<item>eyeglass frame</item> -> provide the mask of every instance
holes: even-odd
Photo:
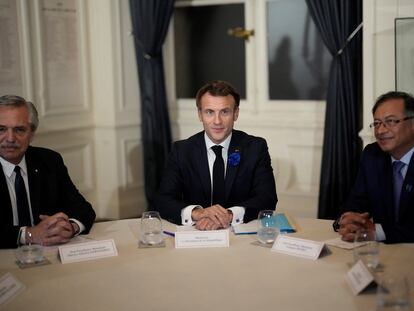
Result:
[[[407,116],[405,117],[400,119],[388,118],[390,119],[380,120],[376,120],[369,125],[370,128],[378,129],[381,125],[381,124],[386,128],[393,128],[397,126],[397,124],[398,124],[404,121],[409,120],[414,118],[414,116]]]

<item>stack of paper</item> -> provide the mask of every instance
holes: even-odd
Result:
[[[285,214],[286,213],[279,213],[275,215],[274,215],[277,225],[280,230],[281,233],[289,233],[296,232],[296,228],[293,224]],[[232,227],[235,234],[255,234],[257,233],[258,221],[254,220],[250,222],[245,224],[240,224]]]

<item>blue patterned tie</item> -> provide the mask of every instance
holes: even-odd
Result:
[[[32,226],[31,221],[28,201],[27,194],[23,178],[22,178],[20,170],[22,169],[18,166],[15,166],[14,170],[16,175],[15,178],[15,187],[16,199],[18,214],[19,222],[19,226]]]
[[[402,168],[406,165],[404,163],[400,161],[394,161],[393,164],[393,179],[394,199],[394,204],[396,219],[398,221],[400,203],[400,199],[401,191],[404,179],[401,173]]]

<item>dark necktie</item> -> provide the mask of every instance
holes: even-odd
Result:
[[[19,226],[32,226],[31,222],[27,194],[23,178],[22,178],[20,170],[21,170],[19,166],[15,166],[14,170],[16,175],[15,178],[15,187],[16,199],[18,214],[19,222]]]
[[[213,186],[212,205],[217,204],[224,205],[225,198],[225,194],[224,171],[224,161],[222,155],[222,149],[223,147],[219,145],[212,146],[212,149],[216,156],[213,166]]]
[[[404,166],[406,164],[400,161],[394,161],[393,164],[393,179],[394,199],[394,204],[396,219],[398,221],[399,210],[400,200],[401,191],[404,179],[401,173],[401,170]]]

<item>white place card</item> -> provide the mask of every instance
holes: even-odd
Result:
[[[345,277],[348,284],[351,288],[352,291],[354,295],[358,295],[361,292],[367,287],[374,281],[374,276],[361,260],[359,260],[347,273]]]
[[[324,246],[324,243],[315,241],[297,238],[292,237],[285,235],[279,234],[276,239],[272,247],[272,251],[286,254],[306,258],[316,260],[319,256]]]
[[[23,291],[24,291],[25,287],[25,286],[10,273],[9,272],[5,274],[0,278],[0,306],[1,306],[5,304],[9,301],[14,298]]]
[[[63,264],[84,261],[97,259],[116,256],[118,255],[114,240],[110,239],[108,240],[96,241],[90,242],[67,245],[59,247],[59,252],[61,261]]]
[[[224,229],[222,230],[200,231],[177,231],[175,234],[175,248],[196,248],[219,247],[229,247],[229,229]]]

